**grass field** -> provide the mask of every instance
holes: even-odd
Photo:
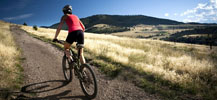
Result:
[[[173,34],[177,32],[188,30],[187,28],[179,28],[182,26],[178,25],[137,25],[133,27],[128,28],[131,30],[127,31],[121,32],[112,33],[112,35],[124,37],[141,38],[155,39],[158,40],[162,38],[169,37],[169,35]],[[174,28],[170,28],[172,27],[176,27],[176,29]],[[191,29],[193,29],[192,27]]]
[[[20,58],[20,52],[15,44],[14,40],[10,31],[10,24],[0,21],[0,99],[3,98],[5,98],[6,95],[11,95],[7,92],[19,89],[22,82],[22,68],[20,65],[19,56]]]
[[[123,75],[127,81],[128,80],[132,81],[138,86],[151,93],[156,93],[170,99],[213,99],[217,98],[217,47],[210,51],[208,46],[200,45],[195,45],[179,43],[166,42],[157,40],[141,39],[130,38],[113,36],[111,35],[97,34],[85,33],[85,46],[86,56],[91,60],[93,64],[100,66],[101,71],[105,73],[110,76],[114,77],[118,75]],[[25,26],[21,27],[28,32],[37,36],[43,39],[50,39],[54,38],[55,30],[51,29],[40,28],[36,32],[32,27]],[[68,31],[61,31],[59,39],[65,39]]]

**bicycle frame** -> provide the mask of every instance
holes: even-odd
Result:
[[[96,97],[97,93],[97,80],[93,70],[92,70],[90,65],[88,64],[81,64],[80,60],[81,48],[79,47],[77,47],[77,56],[76,54],[72,49],[72,47],[71,46],[69,50],[71,55],[70,55],[72,59],[68,59],[66,56],[66,52],[64,52],[64,55],[62,60],[62,64],[64,76],[66,80],[66,81],[70,82],[72,80],[73,76],[74,75],[78,78],[81,86],[81,88],[84,93],[88,98],[92,99]],[[60,44],[64,44],[64,41],[56,41],[59,42]],[[93,89],[93,91],[88,91],[89,89]],[[72,72],[73,70],[71,69],[74,69],[74,73],[73,75]],[[92,85],[93,88],[89,87],[89,85]],[[68,63],[68,66],[65,64]],[[69,73],[67,72],[68,70],[69,72]],[[65,67],[67,66],[68,68]]]
[[[76,63],[77,64],[73,64],[75,71],[77,74],[78,78],[84,79],[83,78],[81,74],[82,74],[80,71],[81,67],[80,69],[81,65],[80,60],[80,54],[81,50],[80,52],[81,48],[78,48],[78,53],[76,57],[76,55],[72,50],[72,48],[70,48],[70,50],[72,53],[72,55],[71,55],[74,61],[71,61]]]
[[[81,64],[80,61],[80,56],[81,48],[78,48],[78,53],[76,57],[76,55],[72,49],[72,47],[70,47],[70,52],[72,53],[71,56],[72,57],[74,61],[70,61],[71,63],[72,65],[73,63],[73,67],[74,67],[76,72],[78,76],[78,78],[82,78],[82,76],[80,72],[81,67],[80,69]],[[62,40],[57,40],[57,42],[63,45],[64,45],[64,41]],[[64,54],[65,55],[66,55],[65,51]],[[70,64],[68,61],[69,65],[70,65]],[[70,67],[72,67],[71,65]],[[71,58],[71,60],[72,60],[72,59]]]

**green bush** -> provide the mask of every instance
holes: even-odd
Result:
[[[33,29],[37,31],[38,29],[39,28],[35,25],[34,24]]]
[[[25,22],[22,24],[25,26],[27,26],[27,23]]]

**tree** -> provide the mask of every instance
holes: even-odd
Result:
[[[34,24],[33,29],[37,31],[38,29],[37,25],[35,25]]]
[[[27,23],[25,22],[22,24],[25,26],[27,26]]]

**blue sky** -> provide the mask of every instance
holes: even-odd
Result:
[[[49,26],[53,24],[58,22],[63,14],[62,11],[62,7],[67,4],[72,5],[73,9],[73,14],[76,14],[79,18],[83,18],[94,15],[99,14],[122,15],[144,15],[161,18],[169,19],[184,22],[190,22],[213,23],[217,23],[217,0],[0,0],[0,20],[5,20],[5,21],[19,24],[23,24],[25,21],[29,25],[45,26]]]

